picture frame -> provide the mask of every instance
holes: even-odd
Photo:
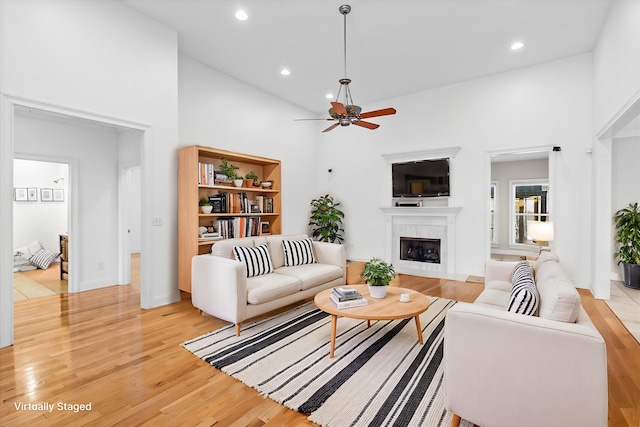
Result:
[[[42,202],[49,202],[53,201],[53,189],[49,188],[41,188],[40,191],[40,197]]]
[[[37,188],[29,188],[27,189],[28,197],[28,201],[37,201],[38,199],[38,195]]]
[[[27,188],[19,188],[15,187],[14,190],[14,201],[28,201],[28,192]]]
[[[53,201],[56,202],[60,202],[64,201],[64,189],[53,189],[52,192]]]

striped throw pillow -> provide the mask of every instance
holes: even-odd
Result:
[[[539,295],[533,277],[530,265],[527,261],[521,261],[515,266],[512,278],[512,288],[508,305],[507,311],[517,313],[528,315],[536,315],[539,302]]]
[[[39,268],[44,270],[48,269],[53,260],[60,256],[60,252],[54,252],[44,249],[39,249],[34,255],[29,258],[29,262]]]
[[[282,243],[285,261],[284,266],[294,266],[308,264],[317,263],[312,248],[312,239],[310,238],[300,240],[283,240]]]
[[[256,247],[250,247],[234,246],[233,250],[236,260],[244,263],[246,267],[247,278],[271,273],[274,271],[270,255],[267,244],[265,243]]]

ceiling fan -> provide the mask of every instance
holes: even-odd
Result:
[[[388,108],[372,111],[362,113],[362,108],[354,103],[349,89],[350,79],[345,77],[339,80],[340,86],[335,102],[331,102],[332,107],[328,110],[331,118],[323,119],[296,119],[299,120],[319,120],[338,121],[322,131],[327,132],[339,126],[348,126],[352,124],[372,130],[380,126],[377,124],[362,120],[374,117],[396,114],[395,108]],[[351,10],[350,5],[340,5],[339,12],[344,16],[344,64],[345,76],[347,75],[346,70],[346,58],[346,16]],[[344,97],[344,102],[339,102],[341,92]]]

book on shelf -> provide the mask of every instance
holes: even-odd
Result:
[[[339,301],[332,291],[330,298],[331,300],[337,308],[341,309],[368,305],[368,301],[366,298],[362,297],[358,299],[355,299],[343,301]]]
[[[260,236],[260,217],[231,217],[229,218],[221,218],[216,221],[216,228],[220,234],[224,239]]]

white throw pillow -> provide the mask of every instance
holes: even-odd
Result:
[[[311,237],[306,239],[298,240],[283,240],[282,244],[284,252],[284,263],[285,267],[316,263],[318,263],[314,255],[312,247],[312,241]]]
[[[271,273],[274,271],[267,243],[265,243],[256,247],[233,246],[233,250],[236,260],[245,263],[248,278]]]
[[[44,270],[48,269],[50,265],[60,254],[59,252],[53,252],[45,249],[41,249],[35,253],[28,261],[39,268]]]

